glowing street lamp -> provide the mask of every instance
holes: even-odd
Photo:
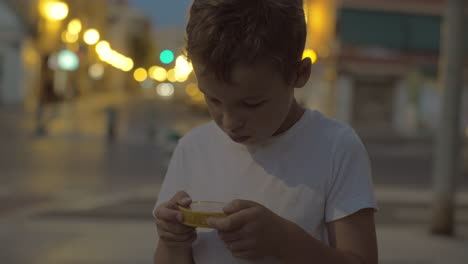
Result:
[[[102,40],[103,41],[99,41],[95,47],[96,51],[99,55],[99,53],[104,53],[110,51],[111,49],[109,42]]]
[[[42,16],[49,20],[56,21],[60,21],[64,19],[68,16],[69,10],[69,8],[67,4],[63,2],[50,0],[45,2],[41,5],[41,12]]]
[[[74,34],[68,31],[64,31],[63,33],[62,31],[62,40],[66,43],[75,43],[78,39],[79,38],[77,34]]]
[[[158,95],[159,95],[162,97],[164,97],[168,98],[173,96],[175,91],[174,85],[170,83],[162,83],[158,85],[156,89]]]
[[[134,79],[139,82],[142,82],[147,79],[147,75],[148,77],[146,70],[143,68],[139,68],[134,71]]]
[[[174,69],[170,69],[167,73],[167,79],[168,81],[173,83],[177,81],[176,74]]]
[[[89,76],[94,80],[99,80],[103,77],[104,73],[104,67],[103,65],[99,63],[95,63],[89,67],[88,72]]]
[[[126,58],[124,64],[122,68],[123,71],[128,72],[134,67],[134,63],[132,59],[128,58]]]
[[[167,77],[167,73],[166,69],[156,66],[152,66],[149,71],[150,77],[160,82],[162,82],[166,81]]]
[[[312,49],[305,49],[303,55],[303,59],[307,58],[307,57],[311,59],[312,63],[313,64],[317,62],[318,56],[316,52]]]
[[[99,32],[95,29],[88,29],[84,34],[84,39],[85,43],[89,45],[93,45],[97,43],[99,41],[100,37],[100,36]]]
[[[336,16],[337,0],[304,0],[304,6],[305,16],[307,20],[307,28],[310,33],[307,37],[307,41],[306,46],[315,50],[316,53],[321,57],[328,57],[332,43],[333,43],[336,35],[335,31],[336,29]]]
[[[78,56],[74,53],[68,50],[63,50],[59,52],[58,57],[58,67],[63,70],[68,71],[72,71],[76,70],[79,66],[79,60]]]
[[[70,21],[67,28],[69,33],[76,35],[80,33],[82,29],[82,24],[80,20],[78,19],[74,19]]]

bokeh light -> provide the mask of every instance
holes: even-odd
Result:
[[[193,70],[193,68],[192,64],[188,61],[186,57],[182,55],[180,55],[176,60],[176,65],[174,69],[175,76],[175,80],[179,82],[184,82],[186,81]]]
[[[69,10],[68,6],[66,3],[59,1],[46,1],[41,7],[41,12],[43,16],[47,19],[54,21],[59,21],[64,19],[68,16]]]
[[[63,50],[59,52],[58,57],[58,67],[63,70],[69,71],[73,71],[77,69],[79,66],[79,60],[78,56],[74,53],[68,50]]]
[[[102,40],[103,41],[99,41],[95,48],[97,52],[98,53],[107,52],[111,50],[111,48],[109,42]]]
[[[161,96],[162,97],[170,97],[174,94],[175,90],[174,85],[170,83],[162,83],[157,86],[157,94]]]
[[[167,70],[161,67],[157,66],[152,66],[149,71],[150,77],[160,82],[163,82],[167,80]]]
[[[91,79],[95,80],[99,80],[103,77],[104,73],[104,65],[103,65],[99,63],[94,63],[96,64],[91,65],[88,70],[88,73]]]
[[[312,63],[313,64],[317,62],[318,57],[317,53],[314,50],[310,49],[305,49],[303,55],[303,59],[307,58],[307,57],[311,59]]]
[[[168,81],[173,83],[177,81],[175,73],[175,70],[174,69],[170,69],[167,73],[167,77]]]
[[[134,66],[134,63],[132,59],[128,58],[126,58],[124,62],[124,64],[121,69],[126,72],[130,71]]]
[[[80,20],[78,19],[74,19],[70,21],[67,28],[69,33],[76,35],[77,35],[81,32],[82,28],[82,24]]]
[[[142,82],[147,79],[148,75],[146,70],[143,68],[139,68],[134,71],[134,79],[139,82]]]
[[[174,53],[172,51],[168,50],[163,50],[165,51],[161,52],[160,57],[161,62],[165,64],[169,64],[173,62],[174,60]]]
[[[126,72],[128,72],[132,70],[134,66],[134,63],[132,59],[127,57],[112,49],[109,43],[109,42],[102,40],[97,43],[95,47],[96,52],[101,60],[111,65],[116,68]]]
[[[84,39],[85,43],[89,45],[93,45],[97,43],[99,41],[100,37],[100,36],[99,32],[95,29],[88,29],[84,34]]]
[[[77,42],[79,37],[77,34],[74,34],[68,31],[64,31],[63,33],[62,31],[62,39],[65,43],[69,43],[69,44]]]
[[[178,82],[185,82],[188,78],[188,74],[187,76],[185,71],[184,73],[181,69],[178,68],[175,68],[174,71],[175,76],[175,80]]]

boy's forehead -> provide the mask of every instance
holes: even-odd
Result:
[[[258,94],[264,92],[268,92],[272,82],[276,82],[280,79],[277,71],[271,66],[265,63],[245,64],[238,64],[232,67],[230,78],[229,80],[225,81],[218,78],[213,70],[206,69],[203,65],[194,63],[194,67],[201,89],[208,90],[217,90],[222,87],[235,87],[238,92],[244,92],[254,94]]]
[[[199,88],[206,94],[221,99],[226,99],[239,100],[252,99],[264,97],[271,93],[272,87],[273,87],[271,75],[275,74],[259,67],[238,66],[233,68],[230,80],[226,81],[219,80],[214,72],[207,71],[198,77]]]

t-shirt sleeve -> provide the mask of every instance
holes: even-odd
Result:
[[[374,194],[372,181],[370,161],[366,149],[352,128],[346,128],[336,142],[333,148],[332,176],[328,184],[326,201],[325,218],[326,223],[343,218],[365,208],[372,208],[377,209],[377,205]]]
[[[187,183],[185,177],[185,166],[184,157],[185,159],[184,150],[184,145],[182,139],[175,149],[171,158],[167,171],[160,189],[159,195],[153,210],[159,206],[160,204],[169,200],[179,191],[183,191],[187,189]]]

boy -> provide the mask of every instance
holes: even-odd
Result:
[[[377,248],[373,215],[376,204],[373,194],[368,157],[363,145],[352,129],[345,125],[327,118],[317,111],[302,108],[294,98],[294,89],[303,87],[310,77],[311,60],[302,58],[306,37],[306,27],[301,0],[194,0],[187,29],[187,52],[193,63],[200,90],[204,93],[209,111],[214,121],[193,130],[181,139],[174,153],[154,211],[159,239],[155,255],[155,264],[188,263],[216,264],[237,263],[377,263]],[[228,202],[224,210],[228,217],[220,219],[209,219],[212,232],[198,232],[193,228],[182,225],[183,217],[177,206],[188,207],[192,200]]]

